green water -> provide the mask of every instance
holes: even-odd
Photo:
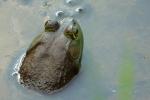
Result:
[[[134,69],[135,65],[134,65],[135,63],[133,59],[133,58],[132,54],[133,50],[131,50],[130,46],[132,46],[131,44],[127,44],[128,47],[126,48],[122,57],[123,57],[122,60],[120,67],[119,75],[118,84],[119,82],[118,95],[118,100],[134,100],[133,97],[134,89],[135,83],[134,85],[135,80],[135,76],[134,76],[135,74]]]

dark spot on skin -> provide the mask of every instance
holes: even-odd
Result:
[[[30,52],[31,51],[38,47],[40,45],[45,44],[41,42],[38,43],[33,47],[29,50],[28,50],[26,54],[27,56]]]
[[[44,58],[48,58],[49,56],[49,54],[48,53],[44,53],[41,57],[41,59]]]

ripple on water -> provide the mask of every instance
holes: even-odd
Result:
[[[65,12],[61,10],[58,11],[57,10],[55,14],[57,18],[58,17],[61,18],[59,17],[64,17],[65,16]]]
[[[82,13],[83,11],[83,7],[79,7],[74,10],[78,13]]]
[[[65,0],[65,4],[68,6],[73,6],[71,7],[76,6],[82,3],[83,0]]]

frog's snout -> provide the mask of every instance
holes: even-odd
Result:
[[[59,21],[55,21],[49,20],[45,22],[45,32],[55,32],[59,29],[60,25],[58,22]]]

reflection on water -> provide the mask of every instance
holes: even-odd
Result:
[[[150,21],[148,20],[150,16],[149,11],[149,7],[150,1],[146,0],[96,0],[71,0],[73,4],[68,4],[63,0],[0,0],[0,36],[0,81],[0,100],[34,100],[32,99],[41,100],[116,100],[125,97],[129,100],[135,99],[136,100],[147,100],[150,98],[149,94],[150,94],[149,83],[150,69],[149,64],[150,66],[150,49],[149,45],[150,41]],[[19,85],[15,76],[11,76],[13,69],[14,65],[33,39],[38,33],[42,31],[43,27],[43,20],[48,16],[52,19],[60,19],[67,16],[71,16],[76,18],[80,22],[84,35],[85,42],[84,49],[84,53],[81,70],[77,78],[66,88],[62,91],[52,95],[47,95],[41,94],[31,90],[29,90]],[[62,11],[64,12],[63,16],[56,16],[56,11]],[[83,8],[83,11],[80,12],[79,8]],[[126,49],[131,49],[133,50],[129,51]],[[126,56],[124,59],[124,54]]]

